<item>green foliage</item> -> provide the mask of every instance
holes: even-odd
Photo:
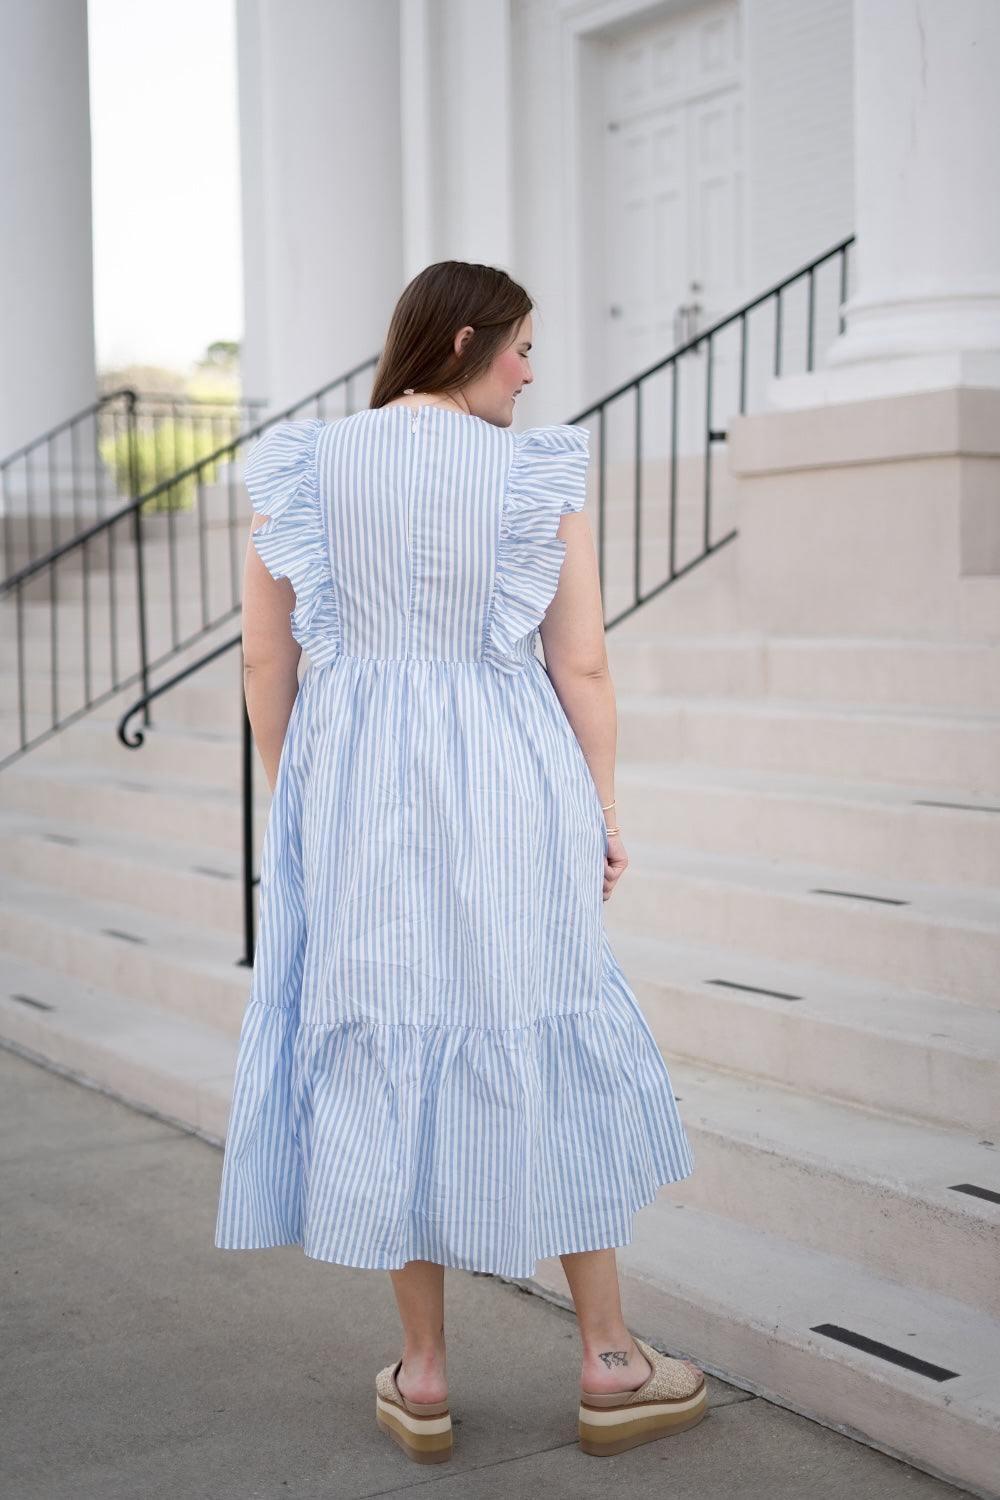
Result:
[[[214,432],[211,424],[165,415],[151,423],[141,422],[135,430],[135,491],[132,487],[130,432],[124,428],[101,442],[101,458],[114,473],[117,487],[122,496],[143,495],[174,475],[189,468],[219,448],[229,435],[220,432],[217,423]],[[148,501],[144,509],[150,512],[189,510],[193,508],[197,483],[212,483],[219,465],[209,464],[202,467],[199,474],[182,479]]]

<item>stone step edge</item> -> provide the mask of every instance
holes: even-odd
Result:
[[[90,1087],[96,1087],[143,1113],[152,1114],[221,1146],[226,1132],[236,1053],[236,1039],[166,1013],[54,973],[50,975],[26,961],[16,961],[7,971],[20,991],[32,991],[33,1004],[20,1003],[5,992],[0,998],[0,1044]],[[59,1004],[44,1010],[46,994],[54,1001],[57,993]]]
[[[912,1296],[913,1308],[934,1309],[942,1320],[951,1308],[975,1320],[997,1347],[993,1370],[1000,1371],[1000,1324],[962,1305],[917,1289],[913,1291],[821,1252],[801,1250],[798,1246],[692,1207],[682,1209],[684,1237],[697,1236],[704,1267],[718,1264],[718,1244],[729,1243],[733,1264],[754,1256],[773,1280],[780,1280],[782,1308],[748,1306],[745,1294],[728,1302],[718,1294],[719,1279],[710,1288],[690,1277],[678,1284],[674,1262],[664,1256],[649,1218],[674,1209],[661,1198],[639,1216],[634,1244],[617,1251],[627,1324],[672,1354],[694,1357],[707,1372],[988,1500],[995,1500],[995,1452],[1000,1429],[1000,1377],[993,1375],[989,1401],[984,1400],[984,1377],[970,1379],[970,1392],[956,1395],[954,1382],[922,1386],[914,1374],[811,1332],[822,1321],[823,1287],[845,1282],[875,1298],[889,1287],[897,1304]],[[563,1306],[570,1306],[558,1261],[541,1261],[533,1278],[516,1283]],[[794,1323],[787,1311],[789,1293],[804,1301],[814,1296],[813,1312]],[[774,1277],[775,1253],[799,1267],[799,1278]],[[900,1340],[906,1323],[920,1325],[909,1318],[900,1320]]]

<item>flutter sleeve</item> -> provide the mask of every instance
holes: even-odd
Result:
[[[585,501],[589,435],[583,427],[553,426],[528,430],[516,438],[502,509],[494,593],[488,626],[485,658],[500,666],[523,654],[523,641],[537,629],[555,593],[566,546],[556,535],[562,515],[582,510]]]
[[[284,422],[271,429],[250,453],[243,475],[255,512],[270,518],[252,534],[256,550],[274,579],[287,578],[295,591],[296,603],[291,619],[292,633],[314,665],[321,665],[339,655],[340,633],[330,565],[329,544],[321,512],[317,466],[317,441],[326,424],[318,419],[298,422]]]

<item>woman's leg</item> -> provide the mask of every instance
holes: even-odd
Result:
[[[615,1251],[608,1249],[560,1256],[576,1310],[582,1343],[583,1361],[581,1384],[583,1390],[599,1394],[635,1390],[645,1383],[651,1373],[649,1364],[637,1347],[623,1320]]]
[[[412,1261],[390,1274],[404,1333],[403,1364],[396,1381],[401,1394],[416,1403],[430,1403],[445,1400],[447,1395],[444,1325],[444,1267],[428,1261]]]

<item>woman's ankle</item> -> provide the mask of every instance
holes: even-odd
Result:
[[[584,1347],[581,1380],[582,1389],[597,1394],[605,1394],[637,1390],[650,1378],[651,1367],[631,1336],[620,1337]]]
[[[447,1397],[447,1381],[445,1348],[442,1340],[439,1344],[419,1348],[405,1347],[402,1358],[402,1366],[397,1377],[397,1384],[402,1395],[418,1403],[431,1403],[443,1400]]]

